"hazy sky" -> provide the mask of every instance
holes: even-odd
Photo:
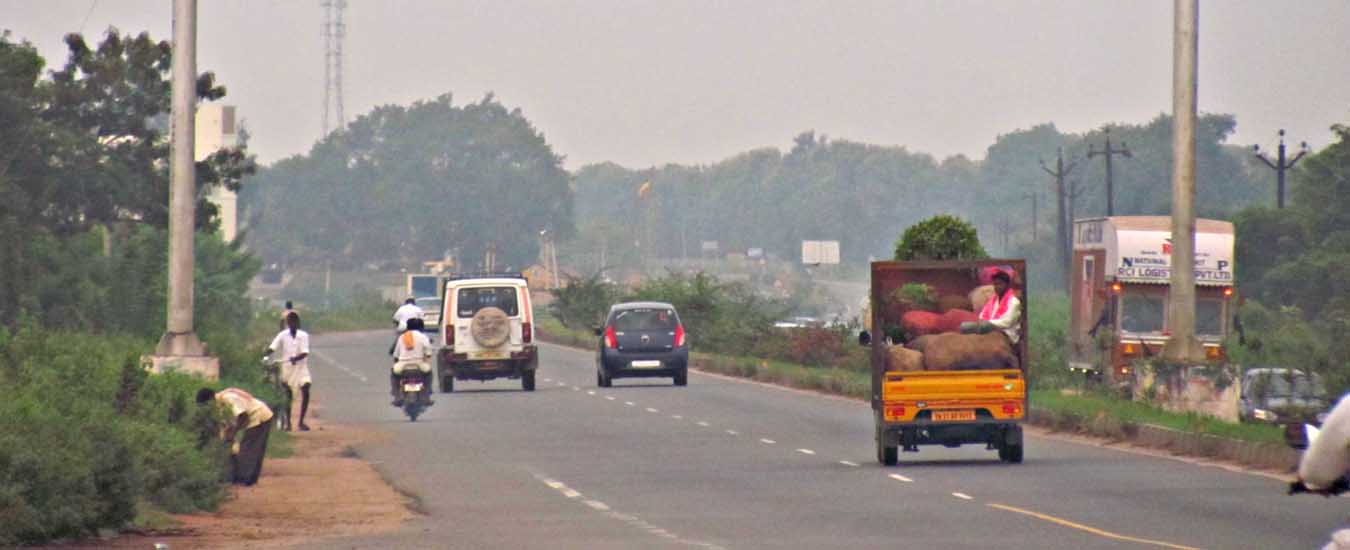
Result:
[[[489,91],[530,118],[571,168],[608,159],[634,168],[665,163],[709,163],[758,146],[789,146],[792,136],[808,128],[838,138],[904,146],[941,157],[960,153],[979,159],[998,134],[1052,120],[1063,131],[1082,131],[1110,121],[1141,122],[1171,109],[1171,0],[907,1],[690,1],[348,0],[345,103],[348,120],[378,104],[405,103],[453,91],[458,103],[479,99]],[[1260,1],[1201,1],[1200,110],[1236,114],[1239,125],[1233,143],[1273,145],[1277,128],[1288,128],[1292,140],[1326,145],[1331,123],[1350,121],[1350,2],[1340,0]],[[199,69],[215,71],[254,135],[252,147],[264,162],[308,151],[320,132],[323,79],[322,11],[317,0],[203,0],[199,7]],[[172,0],[0,0],[0,27],[34,43],[53,66],[64,63],[63,33],[100,34],[111,24],[124,32],[150,31],[156,39],[170,39]]]

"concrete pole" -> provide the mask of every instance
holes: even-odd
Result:
[[[196,0],[173,0],[173,17],[171,167],[168,276],[168,304],[166,333],[160,343],[159,355],[202,355],[202,349],[194,333],[193,300],[195,192],[194,126],[196,82],[195,54],[196,28]]]
[[[1172,361],[1194,363],[1205,360],[1194,333],[1196,296],[1194,271],[1195,243],[1196,146],[1197,102],[1198,0],[1174,0],[1173,151],[1174,158],[1172,180],[1173,188],[1171,286],[1169,290],[1169,326],[1171,334],[1164,351],[1164,358]]]

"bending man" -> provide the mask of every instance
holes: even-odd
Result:
[[[200,406],[213,402],[224,407],[230,418],[221,431],[221,439],[232,448],[227,476],[229,482],[242,485],[254,485],[259,478],[271,427],[273,414],[266,404],[242,389],[228,388],[217,392],[209,388],[202,388],[197,392],[196,401]],[[243,431],[242,441],[235,442],[237,434]]]

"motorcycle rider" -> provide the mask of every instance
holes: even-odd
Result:
[[[1291,484],[1289,493],[1309,492],[1330,496],[1345,492],[1350,486],[1346,476],[1350,473],[1350,399],[1342,397],[1323,423],[1317,437],[1311,442],[1300,460],[1297,480]],[[1350,550],[1350,527],[1333,532],[1331,541],[1322,550]]]
[[[407,330],[407,324],[410,319],[423,319],[424,312],[416,303],[415,298],[409,297],[405,301],[393,314],[393,321],[396,326],[396,341],[390,346],[389,354],[393,355],[398,344],[397,340],[397,336],[402,334]]]
[[[396,340],[393,352],[394,363],[391,369],[390,382],[391,393],[394,397],[393,406],[403,406],[402,394],[399,382],[403,373],[408,370],[415,369],[424,373],[424,382],[422,390],[423,400],[428,406],[434,404],[430,397],[431,379],[431,371],[430,360],[433,354],[431,342],[423,331],[424,325],[422,318],[411,318],[406,321],[406,329]]]

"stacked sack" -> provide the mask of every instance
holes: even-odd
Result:
[[[950,295],[938,297],[935,311],[917,309],[905,312],[901,319],[901,326],[910,339],[907,346],[890,346],[887,350],[886,371],[1017,369],[1018,361],[1006,336],[997,331],[985,334],[960,334],[961,323],[979,321],[977,311],[993,296],[994,290],[992,284],[985,284],[973,290],[968,296]],[[981,282],[986,282],[985,274],[981,272]]]

